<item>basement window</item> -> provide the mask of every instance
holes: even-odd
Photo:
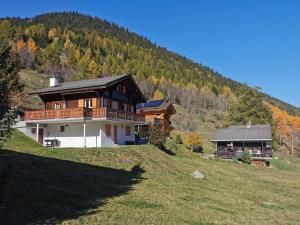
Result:
[[[32,134],[36,134],[36,128],[31,128],[31,132]]]
[[[64,132],[65,130],[65,126],[60,126],[60,132]]]

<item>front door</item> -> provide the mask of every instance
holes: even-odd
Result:
[[[117,132],[118,126],[116,125],[114,125],[114,143],[117,144],[118,142],[118,136],[117,138],[118,134],[118,130]]]
[[[44,135],[43,128],[39,128],[38,135],[38,142],[43,145],[43,138],[44,140],[43,135]]]

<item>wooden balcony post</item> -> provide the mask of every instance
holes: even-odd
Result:
[[[84,142],[84,148],[86,148],[86,123],[84,119],[83,128]]]
[[[36,126],[36,141],[39,142],[39,123],[37,123]]]

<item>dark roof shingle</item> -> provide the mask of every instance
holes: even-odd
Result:
[[[99,87],[108,85],[109,84],[113,82],[131,75],[118,75],[116,76],[112,76],[104,77],[93,79],[82,80],[78,81],[68,82],[62,83],[56,86],[52,87],[48,87],[36,90],[30,93],[33,94],[40,94],[50,92],[58,92],[68,90],[83,88],[95,87],[99,86]]]
[[[256,141],[263,140],[272,140],[272,130],[270,125],[266,124],[264,125],[250,125],[250,128],[246,125],[233,125],[223,129],[218,129],[215,133],[213,137],[212,141],[236,141],[241,140],[239,141],[245,140],[243,141],[258,140]]]

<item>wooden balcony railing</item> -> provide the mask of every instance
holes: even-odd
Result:
[[[241,157],[242,151],[229,150],[219,149],[218,149],[216,153],[217,156],[224,158],[230,158],[237,157],[237,158]],[[273,150],[264,148],[263,150],[249,150],[252,157],[255,158],[264,157],[268,157],[272,158],[273,156]]]
[[[104,117],[111,118],[127,120],[136,121],[145,121],[145,117],[141,115],[139,115],[135,113],[120,111],[114,110],[110,110],[107,108],[93,108],[92,113],[92,117],[95,118],[100,118]]]
[[[120,119],[134,121],[140,121],[144,122],[145,121],[145,117],[141,115],[139,115],[135,113],[119,111],[114,111],[110,110],[107,108],[95,108],[91,109],[81,108],[66,108],[68,109],[50,110],[43,110],[31,111],[25,112],[24,121],[35,120],[55,119],[76,118],[80,118],[84,117],[93,118],[105,118]]]
[[[38,120],[51,119],[55,119],[60,118],[58,119],[71,118],[76,118],[85,117],[85,111],[87,111],[83,108],[67,108],[69,109],[50,110],[43,110],[29,111],[25,112],[24,120],[26,121],[31,120]]]

